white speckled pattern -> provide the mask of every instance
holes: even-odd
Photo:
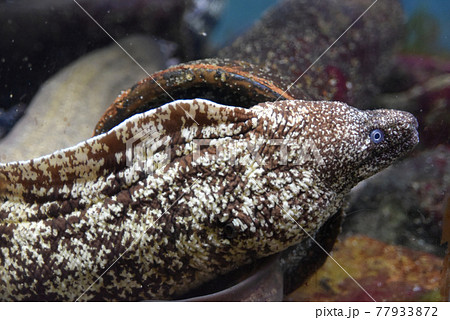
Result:
[[[176,101],[128,119],[110,131],[74,146],[37,159],[0,165],[0,300],[75,300],[96,280],[98,276],[132,245],[126,254],[89,290],[82,296],[80,300],[132,300],[173,298],[213,278],[258,258],[278,252],[305,239],[305,235],[290,216],[312,234],[341,207],[346,193],[360,181],[377,172],[413,148],[418,141],[416,119],[409,113],[391,110],[362,111],[338,102],[316,102],[295,100],[260,104],[249,109],[220,105],[204,99]],[[126,166],[126,142],[143,132],[152,132],[152,138],[166,142],[152,147],[153,156],[163,158],[170,144],[170,160],[149,174],[136,158],[133,166]],[[374,144],[369,135],[374,129],[384,130],[384,142]],[[286,148],[279,141],[290,141]],[[193,116],[198,125],[185,112]]]

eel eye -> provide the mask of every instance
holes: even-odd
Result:
[[[235,227],[232,223],[229,223],[225,225],[223,230],[225,238],[231,239],[235,238],[237,234]]]
[[[370,134],[370,138],[372,142],[376,144],[380,143],[384,141],[384,134],[382,130],[378,129],[374,129]]]

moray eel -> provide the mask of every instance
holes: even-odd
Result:
[[[345,194],[360,181],[376,173],[407,153],[418,143],[417,121],[410,113],[393,110],[362,111],[339,102],[319,102],[295,100],[263,103],[248,109],[217,104],[207,100],[196,99],[175,101],[130,118],[109,131],[72,147],[36,159],[0,165],[0,300],[117,300],[172,299],[219,275],[260,258],[279,252],[315,234],[325,221],[343,205]]]

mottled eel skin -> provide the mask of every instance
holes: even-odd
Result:
[[[391,110],[360,111],[341,102],[311,102],[296,100],[260,104],[248,109],[219,105],[204,99],[176,101],[132,117],[110,131],[67,149],[36,159],[0,165],[0,300],[76,300],[112,300],[172,299],[210,279],[255,259],[273,254],[305,239],[306,235],[299,225],[312,235],[343,203],[345,194],[358,182],[374,174],[411,150],[418,143],[417,120],[409,113]],[[166,146],[170,145],[170,161],[162,162],[152,172],[139,165],[139,157],[134,157],[133,165],[126,164],[126,141],[142,133],[147,131],[154,158],[168,156]],[[85,292],[98,276],[125,253],[98,282]],[[199,148],[195,139],[211,139],[209,144]],[[286,147],[280,146],[281,138],[290,143]],[[230,159],[226,151],[233,152]],[[185,111],[198,122],[192,120]]]

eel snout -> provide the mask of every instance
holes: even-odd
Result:
[[[408,112],[404,111],[395,110],[397,122],[398,128],[399,126],[400,135],[399,139],[404,140],[399,144],[403,145],[404,152],[406,153],[412,150],[419,142],[418,126],[418,122],[415,116]]]

